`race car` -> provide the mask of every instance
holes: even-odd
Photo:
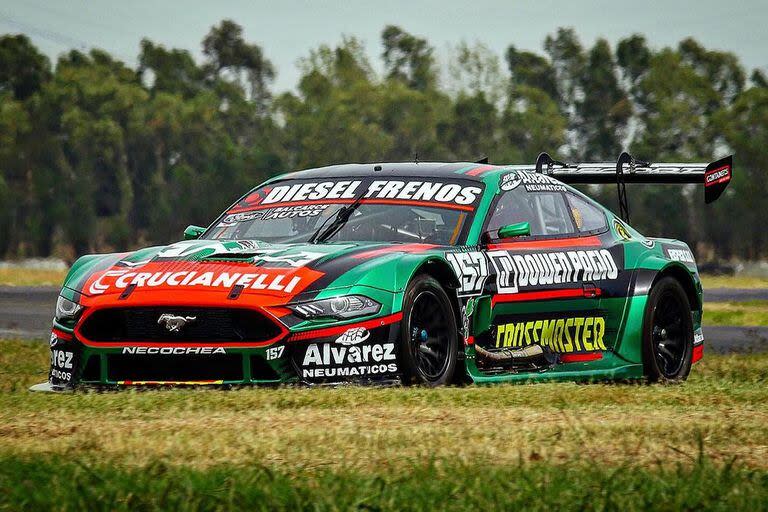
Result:
[[[703,352],[702,289],[693,253],[683,241],[645,237],[630,226],[626,183],[700,183],[708,203],[721,195],[732,178],[732,157],[709,164],[650,164],[623,153],[617,163],[567,164],[542,153],[534,165],[492,165],[485,163],[389,163],[336,165],[280,175],[246,193],[207,227],[188,226],[181,242],[129,252],[83,256],[72,265],[58,298],[52,332],[49,381],[34,390],[68,390],[81,385],[111,386],[204,384],[249,385],[368,383],[437,385],[515,381],[641,379],[653,381],[683,381]],[[570,184],[616,183],[622,215],[616,216]]]

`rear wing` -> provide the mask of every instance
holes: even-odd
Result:
[[[617,183],[621,216],[624,220],[629,221],[628,203],[624,184],[629,183],[656,184],[703,184],[705,203],[709,204],[719,198],[732,179],[732,155],[710,163],[651,163],[636,159],[624,151],[615,163],[566,163],[554,160],[546,153],[541,153],[536,160],[536,172],[545,174],[569,184],[604,184]]]

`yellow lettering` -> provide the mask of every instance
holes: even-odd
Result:
[[[605,322],[604,318],[600,317],[595,317],[594,322],[594,344],[597,349],[607,350],[603,340],[605,329]]]
[[[516,324],[515,323],[514,341],[513,345],[516,347],[523,347],[523,335],[524,323],[521,322]]]
[[[526,322],[525,327],[524,336],[525,334],[525,344],[526,346],[531,345],[532,341],[530,335],[530,330],[531,330],[533,326],[533,321],[528,321],[530,322]]]
[[[576,317],[574,320],[575,329],[574,338],[576,339],[580,339],[581,330],[584,323],[584,317]]]
[[[565,321],[562,319],[557,319],[555,326],[555,331],[554,340],[556,344],[555,346],[559,349],[560,352],[571,351],[569,347],[567,350],[563,343],[563,334]],[[567,346],[570,347],[570,342]]]
[[[553,337],[554,335],[553,333],[555,325],[555,320],[543,320],[543,327],[541,333],[541,341],[543,345],[548,346],[553,350],[556,350]]]
[[[578,348],[578,340],[571,337],[571,334],[570,329],[573,325],[573,320],[574,319],[570,318],[566,320],[565,325],[564,333],[569,347],[573,343],[571,342],[575,342],[575,343]]]
[[[592,343],[590,342],[591,332],[590,327],[592,326],[594,321],[594,317],[587,317],[585,320],[583,334],[583,344],[587,350],[593,350]]]
[[[534,343],[538,343],[540,339],[539,334],[541,330],[542,322],[541,320],[538,320],[534,322],[533,332],[534,336]]]

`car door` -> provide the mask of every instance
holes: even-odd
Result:
[[[485,248],[490,270],[491,317],[490,328],[478,341],[490,348],[521,348],[533,344],[539,344],[567,357],[576,357],[605,350],[606,319],[600,309],[601,282],[616,273],[616,266],[609,252],[604,249],[597,230],[584,230],[585,213],[574,213],[564,186],[560,185],[551,190],[528,191],[523,186],[500,192],[490,210],[484,231],[486,238]],[[502,226],[528,221],[531,235],[501,240],[497,233]],[[607,230],[604,216],[602,230]]]

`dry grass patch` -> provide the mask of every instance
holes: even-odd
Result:
[[[63,282],[67,272],[66,270],[53,270],[41,269],[19,268],[0,268],[0,285],[21,286],[60,286]]]

